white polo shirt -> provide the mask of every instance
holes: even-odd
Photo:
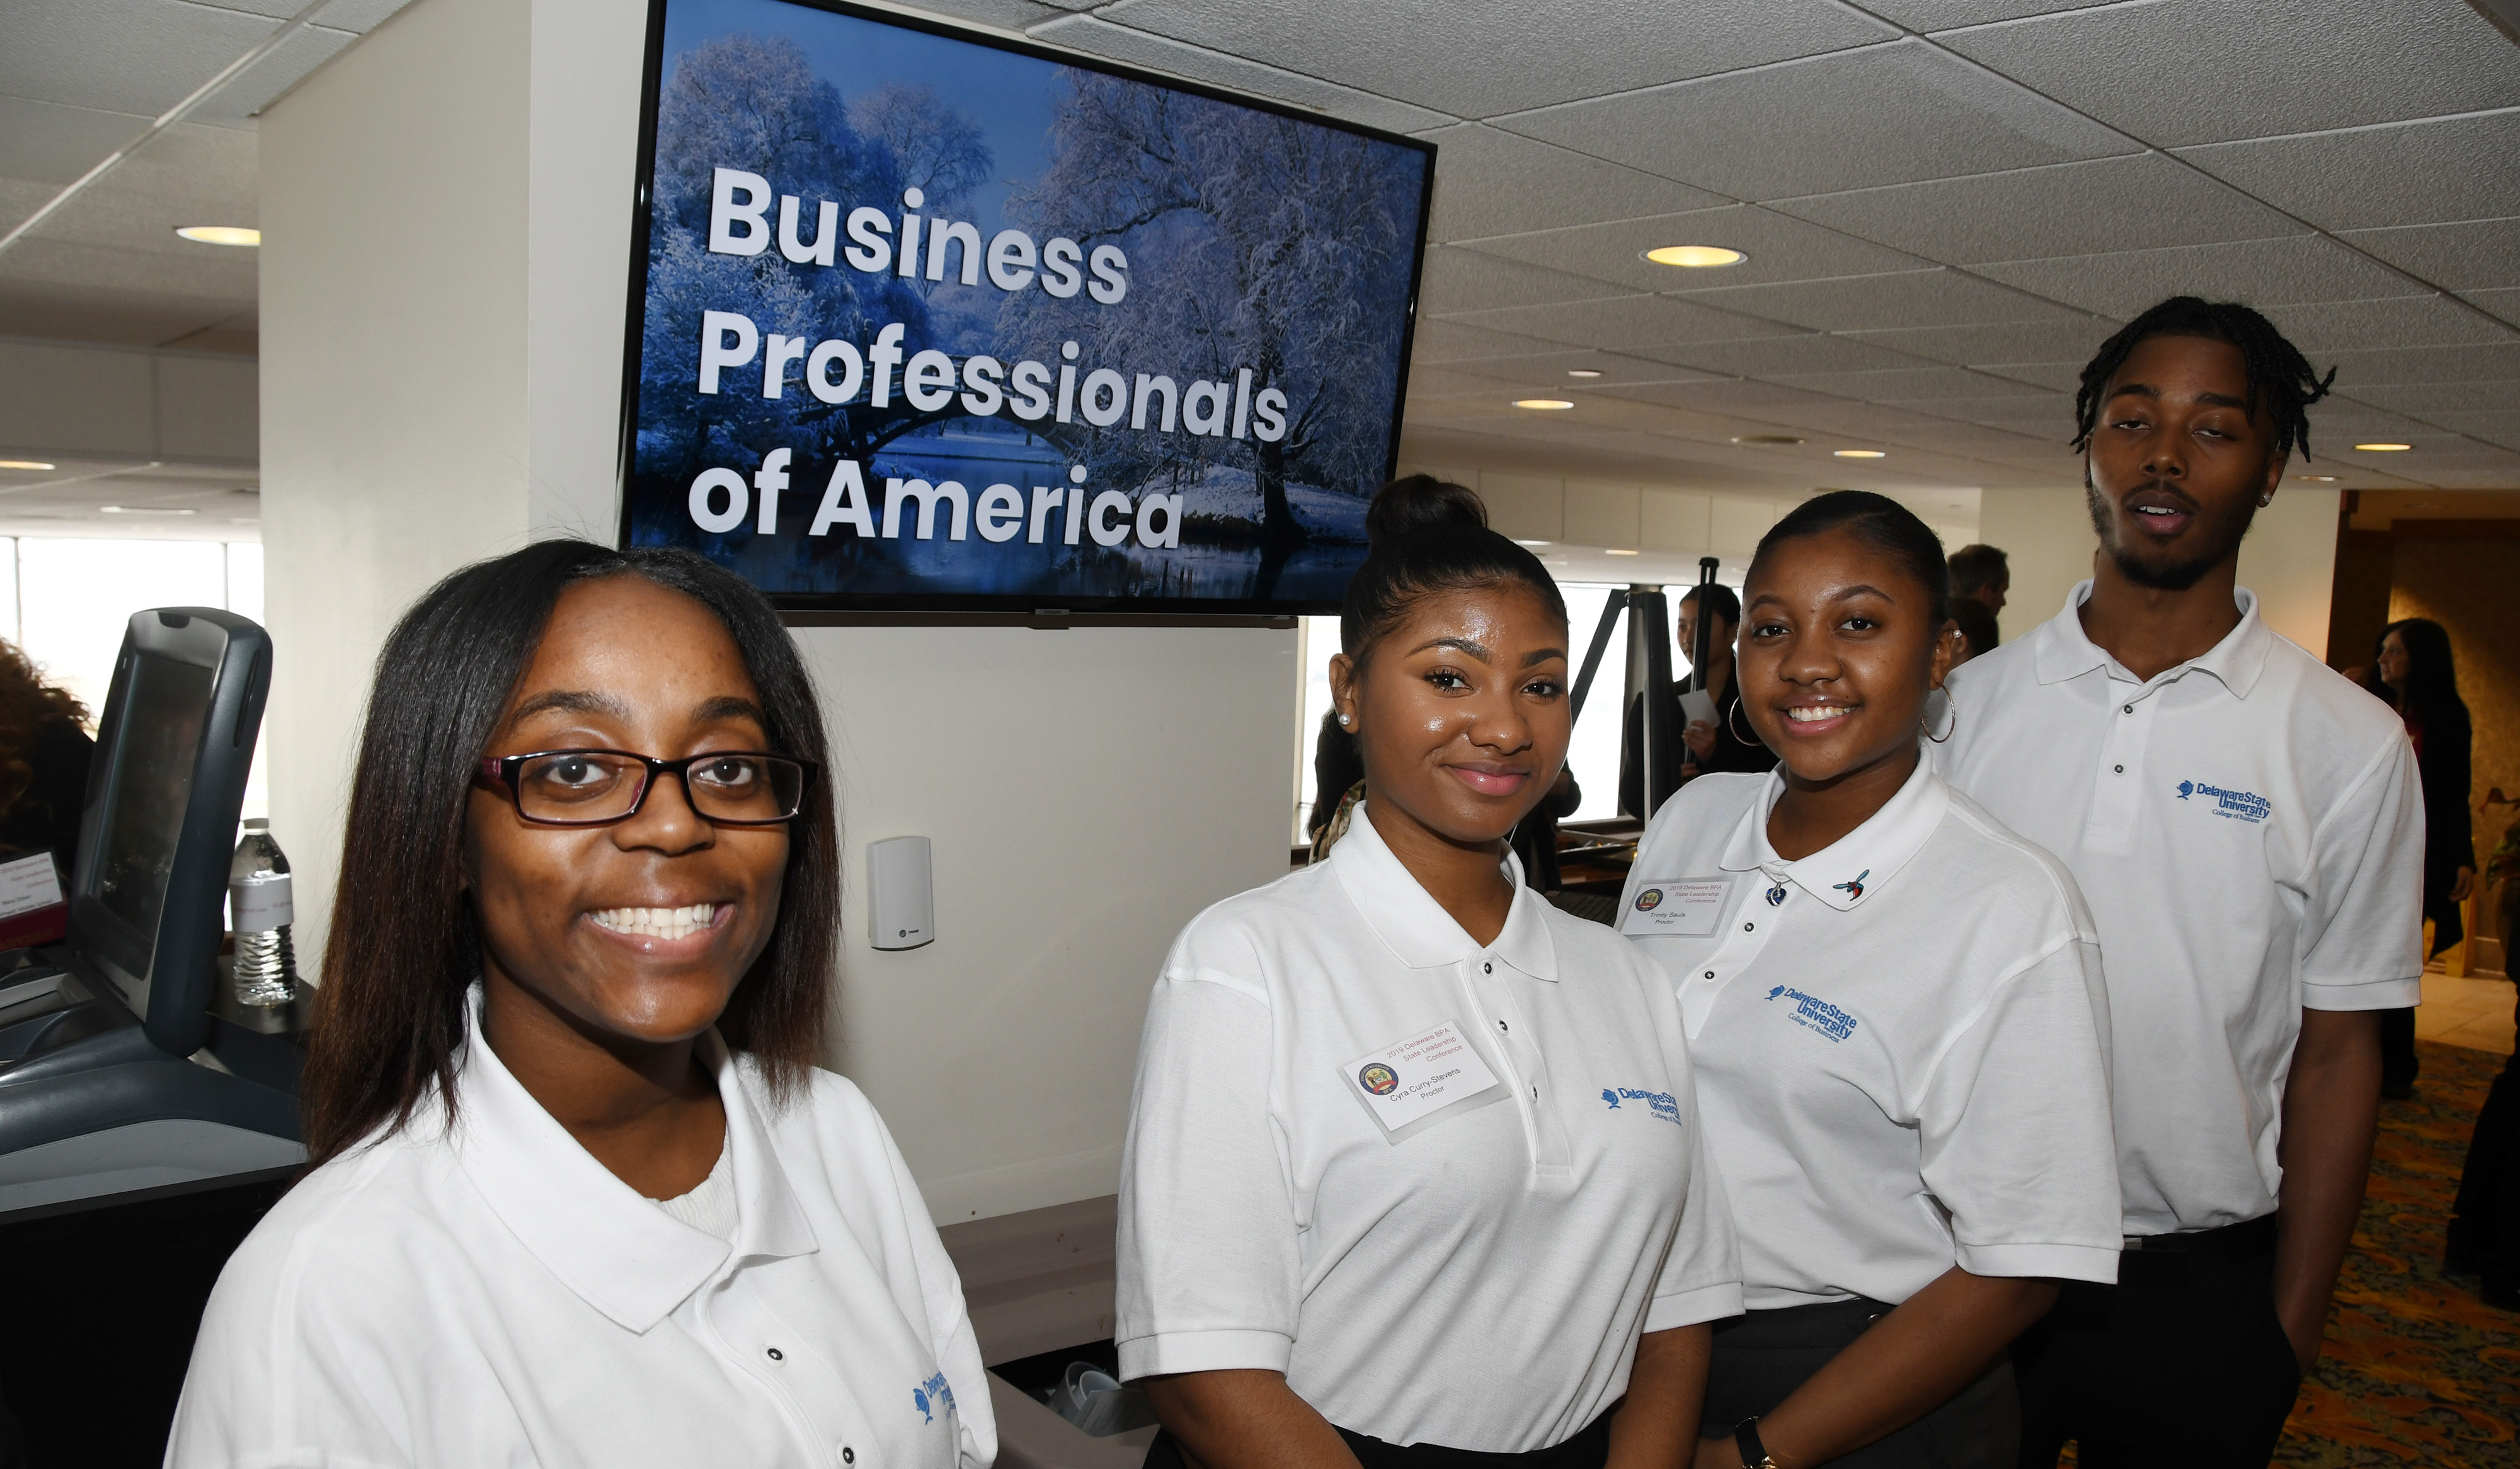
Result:
[[[2113,1283],[2121,1244],[2106,1076],[2108,1037],[2099,953],[2087,911],[2063,868],[1952,791],[1924,761],[1879,812],[1824,849],[1787,862],[1766,836],[1783,773],[1702,775],[1653,817],[1621,900],[1620,927],[1678,986],[1709,1144],[1737,1222],[1748,1308],[1781,1308],[1860,1296],[1898,1305],[1957,1264],[1978,1275],[2057,1277]]]
[[[1639,1335],[1738,1313],[1741,1300],[1730,1219],[1704,1151],[1676,1002],[1650,965],[1607,929],[1561,914],[1518,881],[1508,922],[1493,944],[1478,945],[1407,872],[1361,809],[1327,860],[1211,907],[1186,927],[1165,962],[1146,1023],[1119,1199],[1117,1332],[1122,1377],[1237,1368],[1274,1369],[1331,1423],[1386,1441],[1512,1453],[1554,1446],[1586,1427],[1624,1394]]]
[[[1935,757],[1944,775],[2016,832],[2053,852],[2071,869],[2094,915],[2106,956],[2114,1038],[2113,1095],[2127,1235],[2194,1231],[2241,1222],[2275,1211],[2281,1097],[2305,1008],[2349,1011],[2418,1003],[2422,810],[2412,751],[2395,712],[2262,623],[2251,592],[2239,590],[2240,623],[2207,654],[2140,681],[2086,636],[2078,614],[2092,585],[2083,581],[2060,614],[2031,634],[1958,668],[1950,681],[1955,726]]]
[[[773,1107],[756,1065],[705,1037],[725,1110],[736,1217],[733,1243],[679,1220],[607,1171],[526,1092],[479,1036],[476,987],[451,1132],[435,1105],[404,1130],[330,1161],[286,1195],[228,1262],[206,1308],[167,1449],[170,1469],[274,1466],[623,1466],[773,1465],[806,1469],[981,1469],[997,1452],[990,1396],[955,1272],[885,1126],[850,1081],[818,1070],[785,1107]]]

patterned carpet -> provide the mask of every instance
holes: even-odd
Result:
[[[2520,1463],[2520,1315],[2487,1307],[2477,1297],[2474,1277],[2444,1277],[2441,1266],[2445,1219],[2454,1193],[2472,1121],[2504,1058],[2487,1051],[2418,1042],[2423,1077],[2413,1101],[2385,1102],[2370,1187],[2330,1318],[2325,1353],[2294,1412],[2274,1462],[2287,1465],[2506,1466]]]
[[[2445,1220],[2453,1198],[2472,1123],[2504,1058],[2487,1051],[2418,1041],[2422,1078],[2414,1100],[2383,1103],[2374,1165],[2362,1216],[2343,1270],[2318,1368],[2303,1390],[2272,1463],[2311,1466],[2420,1465],[2466,1469],[2520,1465],[2520,1315],[2484,1306],[2472,1277],[2444,1277],[2441,1267]],[[2059,1469],[2072,1469],[2077,1460],[2069,1445]]]

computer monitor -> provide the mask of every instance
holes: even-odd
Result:
[[[153,1044],[175,1055],[191,1055],[204,1039],[235,832],[270,675],[270,640],[250,620],[213,609],[174,608],[136,613],[129,622],[101,717],[72,882],[67,945],[73,971],[102,980],[144,1024]]]

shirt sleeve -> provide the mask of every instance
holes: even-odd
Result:
[[[1741,1314],[1744,1308],[1740,1266],[1733,1220],[1698,1117],[1693,1081],[1682,1090],[1687,1101],[1685,1125],[1694,1138],[1689,1184],[1675,1239],[1661,1267],[1641,1330],[1651,1333]]]
[[[2053,1277],[2114,1284],[2121,1247],[2121,1207],[2104,1047],[2094,1017],[2101,980],[2097,944],[2086,937],[2068,935],[2003,983],[1936,1062],[1921,1092],[1922,1181],[1949,1215],[1959,1266],[1977,1275]]]
[[[2311,887],[2299,968],[2305,1008],[2327,1010],[2384,1009],[2420,1003],[2422,881],[2424,845],[2423,805],[2412,749],[2402,737],[2392,742],[2326,816],[2313,838]]]
[[[1273,1019],[1257,986],[1236,977],[1191,969],[1168,972],[1155,987],[1143,1035],[1119,1197],[1116,1306],[1119,1363],[1123,1380],[1169,1373],[1250,1368],[1284,1371],[1290,1359],[1302,1292],[1297,1217],[1268,1099]]]

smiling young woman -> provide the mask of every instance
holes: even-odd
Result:
[[[1739,1220],[1746,1315],[1716,1326],[1698,1469],[1764,1465],[2010,1469],[2019,1423],[2003,1348],[2055,1299],[2052,1278],[2114,1279],[2118,1200],[2105,1079],[2098,952],[2081,897],[2062,868],[1945,786],[1922,757],[1924,712],[1952,658],[1942,547],[1913,513],[1878,494],[1840,491],[1805,502],[1763,538],[1749,573],[1736,665],[1743,714],[1780,761],[1772,774],[1710,774],[1688,784],[1647,829],[1620,909],[1621,927],[1677,986],[1712,1154]]]
[[[1524,885],[1505,839],[1556,779],[1569,738],[1564,603],[1535,557],[1490,529],[1471,491],[1420,476],[1386,486],[1370,512],[1372,550],[1347,589],[1332,695],[1364,759],[1369,796],[1327,859],[1200,914],[1167,957],[1147,1018],[1121,1185],[1117,1332],[1122,1375],[1142,1383],[1165,1427],[1148,1463],[1224,1469],[1375,1469],[1384,1465],[1662,1466],[1682,1461],[1697,1423],[1708,1321],[1739,1309],[1730,1218],[1709,1175],[1672,987],[1607,930],[1561,914]]]
[[[386,642],[370,701],[303,1091],[310,1171],[232,1258],[208,1306],[170,1446],[169,1463],[602,1464],[984,1465],[994,1453],[994,1421],[957,1278],[884,1125],[849,1081],[812,1067],[831,998],[838,871],[821,714],[807,674],[776,614],[742,581],[693,554],[558,541],[466,569],[423,596]]]

